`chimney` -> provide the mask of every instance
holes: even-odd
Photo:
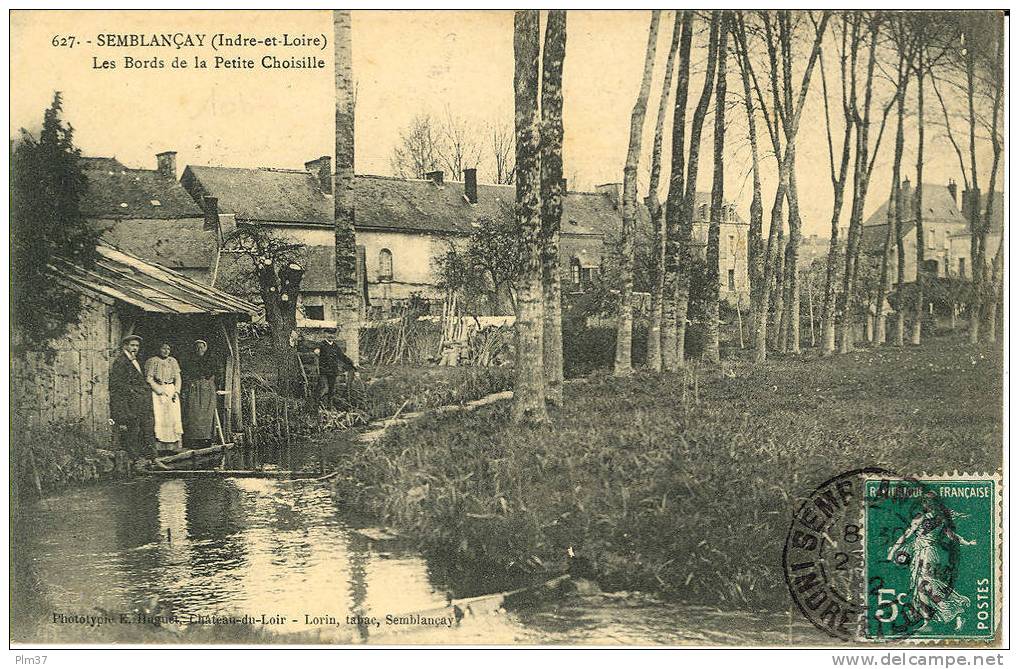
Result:
[[[568,191],[568,180],[564,177],[560,179],[561,183],[561,189],[562,195],[566,195]]]
[[[326,194],[332,194],[332,157],[327,155],[305,163],[305,170],[309,172],[317,178],[321,191]]]
[[[444,181],[444,174],[442,170],[436,170],[436,171],[425,172],[425,178],[432,181],[438,186],[442,186]]]
[[[477,172],[476,168],[466,168],[463,170],[464,180],[464,198],[471,204],[477,204],[478,200],[477,177]]]
[[[909,193],[911,190],[911,181],[907,178],[902,181],[901,187],[902,193]]]
[[[157,172],[163,177],[172,180],[176,180],[176,151],[166,151],[156,155],[157,163]]]
[[[204,229],[209,230],[219,230],[219,217],[218,198],[213,196],[205,195],[202,198],[202,206],[204,213],[205,220]]]
[[[596,187],[597,192],[601,193],[608,196],[613,205],[617,209],[621,209],[622,184],[617,182],[598,185]]]
[[[954,179],[949,179],[947,189],[955,205],[958,206],[958,198],[957,200],[958,191],[957,184]]]

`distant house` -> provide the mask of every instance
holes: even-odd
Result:
[[[726,201],[722,207],[719,242],[719,261],[720,295],[723,299],[747,298],[749,294],[748,262],[747,245],[749,226],[739,215],[734,204]],[[703,259],[706,255],[708,234],[711,220],[710,193],[697,192],[695,199],[692,242],[694,249]]]
[[[957,200],[958,186],[953,180],[948,185],[924,184],[922,195],[925,267],[931,276],[968,278],[971,273],[970,240],[971,236],[969,222],[964,213],[970,198],[970,192],[963,190],[961,203]],[[916,217],[913,210],[914,191],[909,181],[905,180],[902,185],[902,201],[907,205],[902,217],[902,234],[905,256],[904,260],[905,282],[910,283],[916,280]],[[886,201],[864,223],[861,249],[868,254],[878,256],[883,252],[888,228],[888,202]],[[996,196],[995,214],[988,238],[986,263],[990,263],[1000,241],[1003,219],[1003,196],[999,192]],[[889,268],[894,284],[897,270],[897,247],[893,242],[889,260]],[[985,196],[980,199],[982,205],[987,203]]]
[[[972,239],[970,221],[968,212],[970,204],[971,196],[968,191],[963,191],[961,207],[967,226],[965,231],[954,234],[950,239],[951,257],[954,264],[952,268],[954,274],[966,278],[970,278],[972,269],[971,256],[971,243]],[[995,191],[992,206],[992,213],[986,239],[985,258],[986,265],[991,265],[1003,238],[1004,216],[1004,193]],[[981,194],[979,198],[979,212],[982,220],[986,210],[987,200],[987,194]]]
[[[88,183],[81,207],[87,219],[105,230],[104,239],[114,246],[152,262],[156,262],[197,280],[211,283],[217,246],[216,226],[207,221],[203,210],[176,180],[175,152],[163,152],[156,157],[158,166],[155,170],[127,168],[114,157],[83,157],[83,168]]]
[[[447,250],[450,244],[467,238],[482,219],[511,215],[515,196],[514,186],[478,184],[474,169],[466,169],[464,182],[445,181],[441,172],[431,172],[428,179],[407,179],[359,174],[355,179],[356,236],[369,306],[374,314],[386,314],[415,298],[440,301],[432,260]],[[305,276],[301,290],[303,313],[311,320],[331,320],[334,316],[335,295],[332,178],[330,157],[326,156],[306,163],[304,170],[234,168],[187,165],[180,182],[211,218],[231,214],[237,225],[254,224],[265,226],[282,236],[305,245]],[[564,290],[578,290],[596,274],[601,265],[603,240],[606,232],[618,228],[620,215],[616,204],[604,193],[570,193],[565,197],[561,243]],[[231,260],[224,254],[222,275]]]

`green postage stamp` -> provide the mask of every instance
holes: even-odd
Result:
[[[867,479],[865,486],[865,568],[867,588],[865,634],[869,640],[915,639],[920,640],[992,640],[997,635],[999,538],[998,509],[1000,502],[997,478],[961,476],[935,478]]]

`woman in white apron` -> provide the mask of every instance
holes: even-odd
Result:
[[[160,347],[158,356],[150,357],[145,364],[146,379],[152,389],[155,436],[160,451],[169,450],[176,451],[181,450],[182,425],[180,392],[182,384],[179,362],[170,355],[170,344],[163,343]]]

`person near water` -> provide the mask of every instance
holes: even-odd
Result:
[[[199,448],[209,446],[214,438],[215,421],[217,401],[217,377],[218,367],[208,351],[208,345],[205,340],[199,339],[194,342],[194,352],[190,357],[185,359],[181,372],[183,383],[183,438],[190,447]]]
[[[164,342],[159,349],[159,355],[149,358],[145,364],[145,378],[151,388],[155,436],[159,450],[174,451],[181,451],[181,439],[183,435],[180,394],[182,383],[179,363],[171,354],[171,346]]]
[[[321,402],[328,397],[331,402],[334,395],[338,375],[342,370],[347,376],[347,386],[349,391],[350,381],[350,374],[355,371],[356,367],[352,361],[331,337],[327,337],[325,341],[314,350],[318,357],[319,375],[317,394]]]
[[[138,354],[142,338],[136,335],[129,335],[122,338],[120,351],[116,356],[111,366],[109,377],[110,419],[117,449],[127,451],[132,459],[152,456],[151,447],[153,414],[150,388],[138,359]]]

